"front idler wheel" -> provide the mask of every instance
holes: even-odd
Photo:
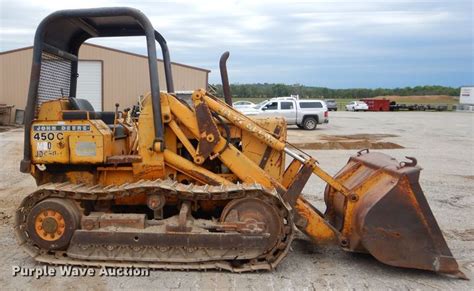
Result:
[[[68,246],[71,239],[76,229],[78,229],[80,225],[80,211],[73,201],[64,199],[51,198],[42,201],[33,207],[27,218],[27,223],[28,233],[33,243],[43,249],[50,250],[65,250]]]

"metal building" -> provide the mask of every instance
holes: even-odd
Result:
[[[79,55],[77,97],[88,99],[97,111],[104,110],[112,112],[115,108],[115,103],[119,103],[121,108],[129,107],[137,102],[137,98],[150,90],[147,57],[142,55],[127,52],[93,44],[86,43],[81,47]],[[25,109],[31,69],[32,57],[32,46],[0,53],[0,104],[14,105],[11,121],[15,119],[15,113]],[[172,62],[172,69],[175,91],[189,91],[207,87],[209,70]],[[160,90],[166,91],[166,86],[164,76],[164,69],[162,60],[158,60]]]

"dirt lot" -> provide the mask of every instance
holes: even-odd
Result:
[[[348,254],[336,248],[319,247],[305,240],[295,241],[288,256],[274,272],[235,274],[224,272],[186,272],[152,271],[149,277],[63,277],[59,276],[36,279],[29,277],[12,277],[12,266],[41,267],[17,247],[12,230],[14,210],[24,196],[35,188],[32,178],[18,172],[22,151],[22,129],[0,133],[0,160],[3,166],[0,174],[0,285],[5,289],[88,289],[95,290],[124,288],[143,289],[155,288],[172,289],[248,289],[252,290],[285,289],[358,289],[435,289],[470,290],[474,289],[473,281],[456,280],[421,271],[399,269],[383,265],[369,256]],[[349,156],[355,153],[357,147],[379,143],[394,144],[398,146],[380,146],[381,150],[399,159],[413,155],[424,169],[421,176],[421,183],[433,211],[452,251],[468,277],[474,278],[474,194],[474,114],[438,112],[330,112],[330,124],[321,126],[315,131],[309,132],[293,128],[289,130],[290,142],[311,145],[305,150],[317,157],[323,167],[333,174],[345,164]],[[304,190],[305,196],[323,211],[322,193],[325,185],[314,177]],[[311,143],[333,142],[335,150],[313,150]],[[354,146],[341,144],[345,142],[363,142]]]

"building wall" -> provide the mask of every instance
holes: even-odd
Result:
[[[27,96],[31,70],[32,56],[32,49],[25,49],[2,55],[0,55],[0,104],[15,105],[12,111],[12,119],[13,121],[15,109],[24,109],[26,105]]]
[[[103,48],[93,45],[85,45],[81,47],[79,54],[79,59],[86,60],[103,60],[103,107],[105,111],[114,110],[115,103],[125,106],[130,106],[136,103],[138,96],[142,95],[150,91],[150,85],[148,67],[148,60],[144,57]],[[207,87],[207,77],[208,71],[192,68],[187,66],[172,64],[172,71],[175,89],[176,91],[193,90]],[[166,83],[164,75],[164,67],[162,61],[158,61],[158,69],[160,90],[166,91]]]
[[[85,44],[81,48],[79,54],[79,60],[103,60],[103,110],[112,111],[115,103],[119,103],[121,109],[128,107],[136,103],[138,97],[150,91],[147,57],[114,50],[94,45]],[[25,109],[31,70],[32,54],[32,48],[27,48],[0,54],[0,104],[16,105],[14,109]],[[209,71],[180,64],[172,63],[172,72],[176,91],[187,91],[202,88],[206,88],[207,84]],[[166,91],[163,62],[158,60],[160,90]],[[13,109],[12,122],[14,117]]]

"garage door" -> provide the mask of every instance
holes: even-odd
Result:
[[[77,86],[76,97],[88,100],[92,105],[96,111],[102,111],[102,61],[79,61],[78,66],[78,77]]]

